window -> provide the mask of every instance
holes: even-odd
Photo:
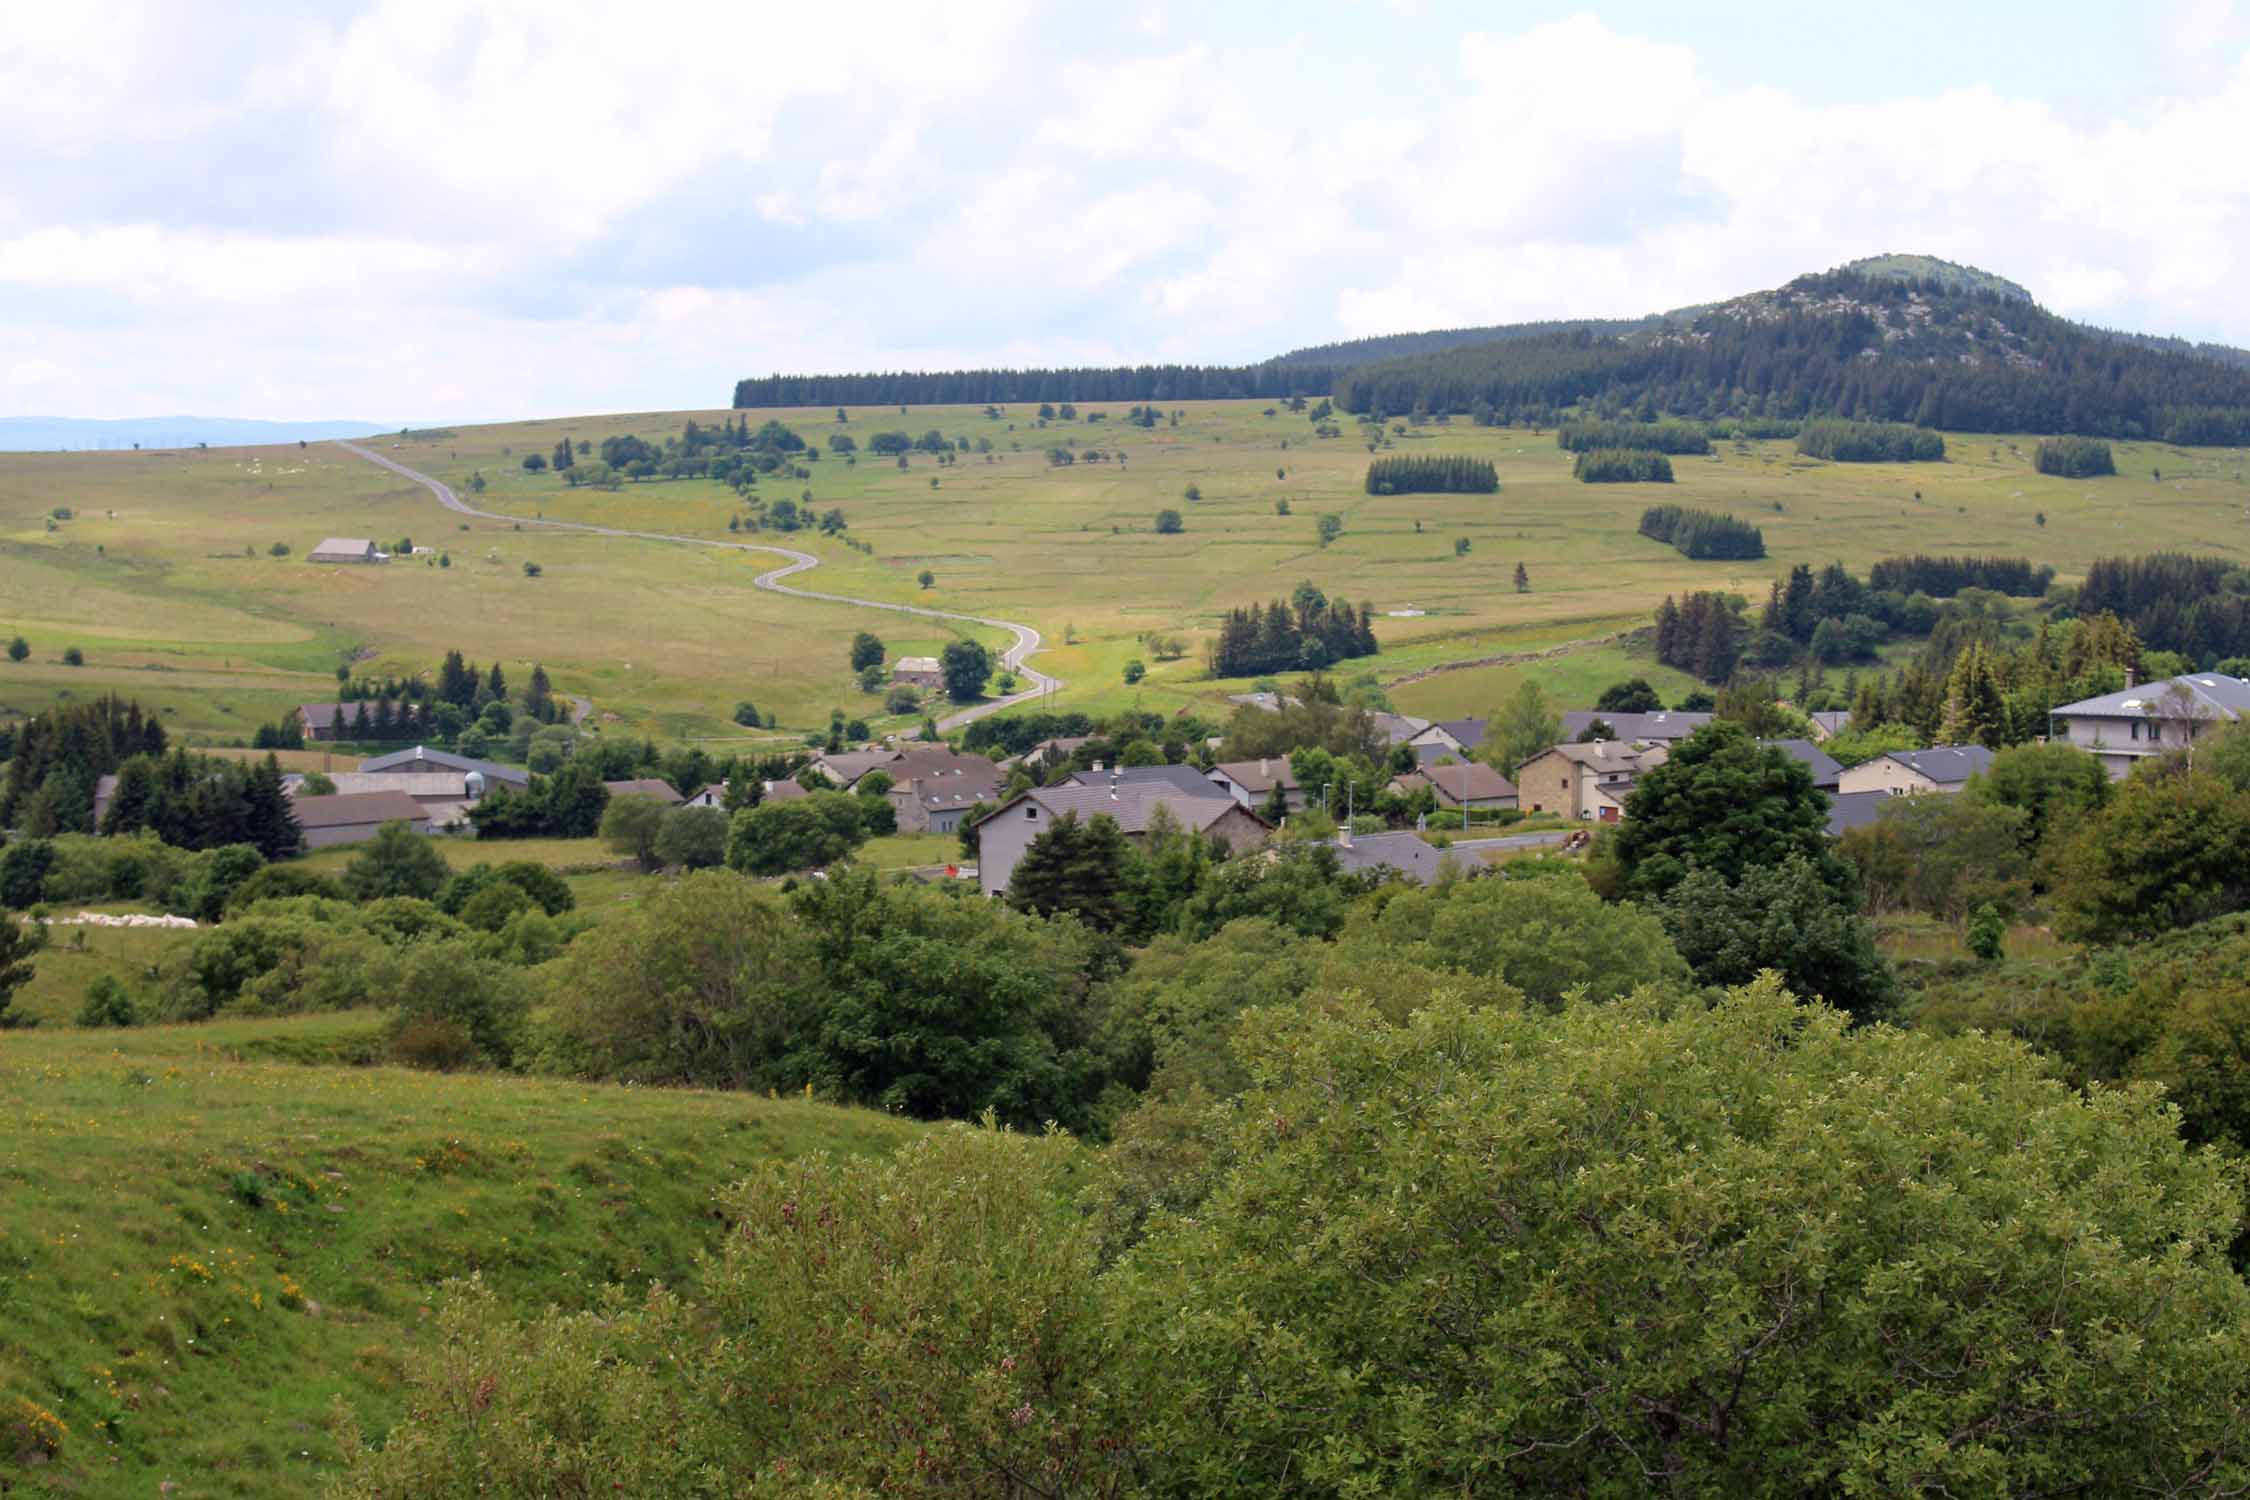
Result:
[[[1038,808],[1036,804],[1026,804],[1025,817],[1030,820],[1035,820],[1038,816]]]

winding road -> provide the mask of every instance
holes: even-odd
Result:
[[[755,576],[755,587],[790,597],[982,625],[1011,632],[1015,642],[1000,655],[1000,667],[1027,680],[1030,685],[1014,694],[961,711],[938,722],[940,731],[948,731],[1005,708],[1035,699],[1063,684],[1027,666],[1027,658],[1041,648],[1043,638],[1035,628],[1017,622],[797,588],[780,581],[820,566],[817,556],[781,546],[735,542],[509,515],[480,509],[463,501],[449,485],[357,443],[336,439],[339,447],[429,489],[443,507],[460,514],[525,526],[782,556],[786,564]]]

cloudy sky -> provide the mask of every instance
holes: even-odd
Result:
[[[1337,337],[1554,316],[1635,314],[1766,286],[1870,252],[1925,251],[2011,275],[2061,313],[2103,323],[2250,345],[2250,6],[2203,0],[2118,5],[1894,0],[1871,19],[1864,8],[1630,0],[1578,9],[1501,3],[968,5],[396,0],[325,4],[277,0],[78,1],[9,7],[0,41],[0,413],[437,421],[722,404],[739,374],[1029,362],[1242,361]]]

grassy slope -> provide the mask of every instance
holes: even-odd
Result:
[[[764,492],[841,506],[872,557],[800,532],[782,540],[824,558],[810,587],[1026,620],[1048,635],[1048,667],[1071,680],[1063,706],[1174,710],[1237,686],[1201,680],[1201,644],[1226,608],[1285,594],[1301,579],[1417,617],[1382,619],[1380,674],[1603,637],[1640,623],[1664,594],[1718,587],[1755,596],[1792,563],[1869,562],[1911,551],[2027,554],[2072,576],[2098,555],[2165,548],[2250,555],[2242,453],[2120,443],[2116,478],[2060,481],[2031,471],[2033,440],[1956,435],[1943,465],[1837,465],[1801,460],[1788,443],[1723,444],[1716,456],[1678,460],[1675,485],[1579,485],[1549,435],[1456,423],[1413,430],[1392,451],[1488,456],[1502,474],[1500,496],[1365,496],[1366,449],[1351,436],[1317,441],[1304,419],[1225,402],[1189,405],[1179,428],[1081,422],[1039,429],[1025,407],[992,421],[975,408],[854,411],[847,429],[860,443],[886,428],[990,439],[991,458],[817,461],[810,481],[767,479]],[[339,650],[364,644],[379,668],[428,669],[446,646],[548,663],[560,690],[590,694],[620,728],[725,741],[733,702],[746,697],[800,727],[876,706],[850,683],[842,647],[851,630],[872,628],[899,654],[935,650],[944,628],[843,606],[788,604],[747,587],[763,563],[747,555],[527,532],[478,521],[466,536],[420,492],[331,447],[187,454],[0,455],[0,629],[32,637],[33,660],[0,670],[0,709],[123,685],[200,731],[235,733],[297,698],[322,696]],[[436,438],[382,440],[401,459],[457,482],[483,471],[488,508],[724,539],[732,497],[701,480],[579,492],[518,465],[562,437],[674,433],[689,413],[641,413],[472,428]],[[1771,556],[1761,563],[1694,563],[1634,532],[1640,510],[1659,499],[1732,512],[1763,526]],[[1403,693],[1400,705],[1425,714],[1482,713],[1522,670],[1573,704],[1628,663],[1561,660],[1433,678]],[[455,568],[322,569],[240,552],[279,537],[302,551],[329,532],[433,540],[453,548]],[[1186,634],[1191,653],[1126,689],[1119,676],[1149,631]],[[1043,452],[1066,439],[1128,454],[1128,462],[1050,468]],[[837,428],[826,411],[777,414],[818,444]],[[1342,515],[1346,533],[1326,551],[1313,541],[1318,513]],[[1154,535],[1155,510],[1182,509],[1185,534]],[[46,532],[47,508],[70,502],[79,517]],[[63,644],[87,648],[85,669],[59,665]],[[1512,589],[1516,562],[1529,568],[1532,592]],[[523,559],[542,561],[547,577],[523,579]]]
[[[872,1113],[732,1095],[235,1059],[242,1056],[348,1056],[374,1033],[370,1017],[327,1017],[106,1033],[39,1029],[0,1042],[0,1436],[32,1401],[68,1426],[55,1463],[15,1468],[13,1442],[0,1442],[0,1488],[23,1494],[156,1494],[189,1497],[310,1494],[336,1459],[327,1417],[338,1396],[378,1431],[398,1415],[400,1361],[444,1279],[478,1272],[519,1305],[578,1304],[603,1283],[678,1279],[711,1239],[711,1193],[763,1161],[816,1149],[882,1150],[912,1128]]]

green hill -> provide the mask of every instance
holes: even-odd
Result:
[[[680,1280],[712,1241],[712,1195],[760,1161],[818,1150],[880,1152],[909,1137],[914,1126],[809,1101],[241,1059],[253,1055],[344,1056],[361,1049],[377,1022],[349,1015],[115,1032],[41,1030],[7,1034],[0,1064],[0,1463],[12,1459],[0,1488],[12,1495],[299,1496],[317,1491],[338,1460],[328,1421],[338,1398],[380,1430],[400,1415],[400,1365],[446,1279],[476,1274],[517,1307],[582,1306],[602,1284]]]
[[[2037,300],[2022,285],[1987,271],[1927,255],[1911,254],[1886,254],[1854,260],[1837,269],[1868,278],[1934,285],[1953,293],[1978,293],[2029,304]]]

